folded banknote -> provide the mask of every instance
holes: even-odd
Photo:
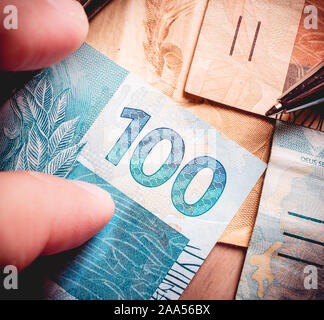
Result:
[[[116,204],[116,211],[110,223],[98,234],[84,245],[71,252],[48,258],[51,271],[44,285],[47,298],[68,299],[177,299],[190,281],[266,167],[266,164],[216,130],[175,104],[171,100],[85,43],[80,49],[67,59],[41,72],[0,108],[0,170],[33,170],[71,179],[81,180],[95,184],[110,192]]]
[[[258,215],[248,250],[236,298],[241,299],[324,299],[324,192],[324,133],[310,129],[291,125],[278,121],[276,127],[270,159],[264,183]]]

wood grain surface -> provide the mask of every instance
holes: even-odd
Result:
[[[184,300],[198,299],[208,300],[212,299],[223,300],[231,300],[235,298],[235,296],[243,265],[245,258],[246,248],[244,248],[218,243],[210,254],[184,292],[180,298]]]

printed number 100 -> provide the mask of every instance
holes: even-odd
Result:
[[[226,184],[226,172],[222,164],[213,158],[208,156],[201,156],[195,158],[185,165],[176,178],[172,186],[171,197],[173,204],[178,211],[185,215],[193,217],[199,216],[205,213],[213,207],[222,194]],[[145,187],[153,188],[161,185],[168,181],[178,169],[183,159],[185,151],[185,145],[181,136],[172,129],[161,127],[150,131],[139,143],[134,151],[130,161],[130,172],[135,181]],[[143,129],[149,120],[151,116],[142,110],[125,107],[121,114],[121,118],[127,118],[132,120],[123,133],[109,152],[105,159],[117,166],[138,135]],[[186,190],[191,182],[198,172],[206,167],[213,171],[212,181],[206,191],[199,200],[192,204],[188,204],[184,199]],[[169,140],[171,143],[171,150],[166,160],[156,172],[150,175],[146,175],[143,171],[144,162],[151,151],[161,140]]]

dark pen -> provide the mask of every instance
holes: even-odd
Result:
[[[6,100],[10,98],[16,91],[20,89],[41,70],[36,70],[34,71],[14,72],[4,71],[0,71],[1,94],[0,97],[0,106],[2,106]],[[113,0],[78,0],[83,6],[88,17],[89,21],[105,7],[108,3]]]
[[[324,61],[323,61],[317,65],[310,70],[305,76],[292,87],[285,92],[277,99],[277,103],[264,114],[268,116],[283,112],[288,113],[324,103]]]
[[[108,3],[112,1],[113,0],[78,0],[82,5],[83,6],[88,17],[89,21],[103,9]]]

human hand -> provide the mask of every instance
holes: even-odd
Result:
[[[77,181],[70,181],[40,173],[30,172],[0,172],[0,267],[11,264],[16,266],[20,270],[26,267],[40,255],[47,255],[74,248],[80,245],[94,235],[108,223],[114,211],[114,204],[109,194],[103,190],[93,185]],[[15,5],[18,10],[18,30],[6,30],[0,18],[0,69],[9,71],[32,70],[43,68],[59,61],[77,49],[83,43],[88,31],[88,22],[82,6],[76,0],[0,0],[0,17],[6,5]]]

